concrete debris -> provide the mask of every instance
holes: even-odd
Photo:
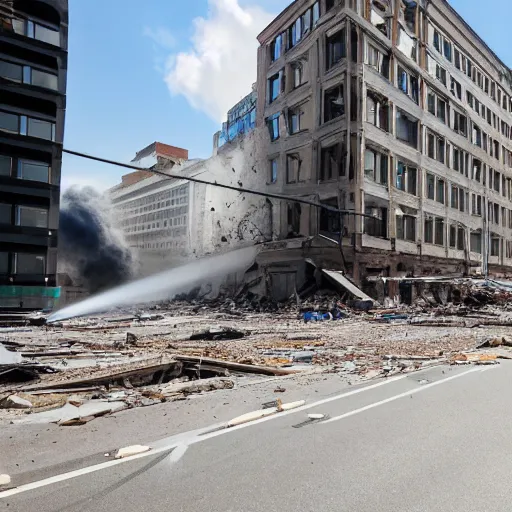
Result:
[[[163,396],[171,396],[179,394],[188,395],[188,394],[197,393],[221,389],[232,389],[234,386],[234,381],[226,378],[211,378],[209,379],[202,379],[189,382],[173,384],[163,387],[160,391]]]
[[[324,414],[310,413],[309,415],[308,413],[308,418],[312,420],[319,420],[324,418],[325,416]]]
[[[138,445],[133,445],[119,449],[115,456],[116,459],[119,459],[129,457],[143,453],[144,453],[152,449],[148,446]]]
[[[269,416],[273,415],[280,412],[294,409],[306,405],[304,400],[292,402],[284,404],[278,399],[275,407],[264,408],[260,410],[253,411],[234,418],[227,423],[227,428],[232,427],[260,419]]]
[[[0,474],[0,487],[4,487],[10,485],[11,481],[11,477],[9,475],[5,474]]]
[[[9,395],[0,401],[0,408],[7,409],[29,409],[33,407],[33,405],[30,401],[20,397],[16,395]]]

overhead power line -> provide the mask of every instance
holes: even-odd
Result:
[[[168,179],[186,180],[191,182],[235,191],[264,197],[282,200],[290,202],[299,203],[324,209],[331,212],[343,215],[354,215],[373,218],[371,215],[357,213],[351,210],[342,210],[329,205],[319,203],[295,196],[290,196],[254,190],[215,182],[211,182],[194,177],[172,174],[148,168],[144,168],[107,159],[80,152],[67,149],[63,149],[63,152],[80,157],[96,161],[134,170],[150,172],[164,177]]]

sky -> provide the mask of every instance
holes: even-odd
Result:
[[[211,155],[213,134],[219,130],[229,108],[251,91],[251,86],[256,80],[257,35],[283,9],[290,4],[287,0],[69,0],[69,30],[67,104],[64,147],[128,163],[138,151],[156,140],[188,149],[190,158],[206,158]],[[512,67],[512,47],[508,41],[511,10],[510,0],[495,0],[487,5],[479,0],[451,0],[451,4],[505,63]],[[91,186],[103,190],[115,185],[128,170],[71,156],[64,155],[62,170],[62,191],[72,185]]]

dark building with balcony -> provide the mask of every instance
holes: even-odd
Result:
[[[57,254],[60,184],[66,93],[68,30],[68,0],[0,0],[0,309],[23,309],[27,310],[52,308],[60,290],[57,285]]]

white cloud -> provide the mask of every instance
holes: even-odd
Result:
[[[252,84],[256,81],[257,49],[259,45],[256,37],[273,19],[273,15],[254,5],[242,7],[237,0],[209,0],[209,11],[207,16],[197,18],[193,21],[194,29],[191,48],[186,51],[171,55],[166,59],[165,80],[173,95],[183,95],[193,107],[204,112],[217,122],[224,121],[227,112],[234,104],[251,91]]]

